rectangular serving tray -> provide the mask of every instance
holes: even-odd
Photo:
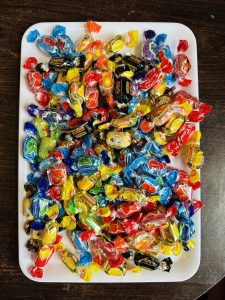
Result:
[[[44,270],[44,275],[42,279],[32,278],[27,269],[33,264],[30,252],[24,247],[28,238],[23,227],[25,220],[23,213],[24,185],[27,181],[26,178],[30,171],[28,163],[23,159],[22,150],[22,146],[25,135],[23,130],[24,122],[30,120],[29,116],[26,111],[26,106],[35,102],[34,95],[29,89],[26,82],[26,75],[27,71],[22,66],[28,57],[33,56],[37,58],[39,62],[48,61],[49,57],[40,51],[34,43],[27,43],[27,34],[32,30],[37,29],[41,35],[51,35],[53,28],[57,25],[62,25],[66,27],[67,34],[71,37],[74,42],[78,41],[85,33],[85,23],[81,22],[51,23],[48,22],[44,23],[38,23],[33,25],[27,29],[22,38],[21,51],[20,82],[19,125],[19,142],[18,165],[18,225],[19,259],[20,267],[25,276],[32,280],[43,282],[83,282],[76,274],[71,272],[62,262],[57,254],[54,255],[48,265]],[[187,88],[182,88],[194,96],[198,97],[198,79],[197,56],[197,49],[195,36],[191,30],[183,24],[177,23],[134,22],[100,22],[102,29],[96,38],[106,41],[118,34],[125,34],[130,30],[137,29],[140,33],[140,38],[137,46],[134,51],[126,48],[125,52],[140,55],[141,46],[143,41],[143,31],[150,29],[154,30],[156,34],[167,33],[167,38],[166,43],[170,46],[172,53],[176,53],[176,48],[180,39],[188,40],[189,46],[187,53],[192,66],[189,75],[192,80],[191,86]],[[197,271],[200,263],[201,247],[200,243],[201,239],[200,216],[200,212],[197,212],[193,218],[196,225],[196,230],[195,239],[197,244],[194,248],[187,252],[183,251],[180,257],[172,257],[174,263],[172,268],[169,273],[158,270],[154,271],[143,270],[141,273],[136,273],[128,272],[124,277],[110,276],[101,271],[93,276],[92,282],[104,283],[141,282],[173,282],[186,280],[193,276]],[[171,165],[178,168],[187,169],[180,158],[172,161]],[[194,199],[200,200],[200,188],[192,193]],[[63,238],[69,250],[73,251],[73,247],[67,237]],[[199,124],[196,124],[196,128],[199,129]]]

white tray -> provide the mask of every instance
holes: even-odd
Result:
[[[73,41],[77,41],[85,34],[85,24],[82,22],[68,23],[38,23],[31,26],[23,35],[21,47],[20,92],[19,117],[19,139],[18,174],[18,225],[19,247],[19,263],[22,271],[29,279],[41,282],[83,282],[78,275],[71,273],[69,269],[63,264],[57,254],[54,255],[48,265],[44,270],[44,275],[42,279],[33,278],[28,272],[28,267],[32,265],[31,253],[24,247],[28,237],[24,231],[23,226],[25,220],[22,213],[23,199],[25,195],[24,188],[26,181],[26,175],[30,172],[28,164],[23,158],[22,151],[22,145],[25,135],[23,131],[24,122],[30,120],[25,108],[31,103],[35,103],[34,95],[29,90],[26,83],[26,75],[27,71],[22,66],[29,56],[34,56],[40,61],[48,61],[49,57],[42,53],[35,44],[26,42],[27,36],[30,31],[35,29],[39,30],[40,34],[51,34],[54,27],[58,24],[65,26],[68,34]],[[119,33],[125,33],[132,29],[136,29],[140,31],[140,41],[134,53],[139,54],[142,42],[143,31],[150,29],[155,30],[156,34],[167,33],[167,44],[170,46],[172,53],[175,53],[179,40],[184,39],[188,40],[190,46],[187,52],[189,58],[192,65],[189,75],[192,79],[191,87],[183,88],[194,96],[198,97],[198,79],[196,39],[193,33],[189,28],[182,24],[177,23],[131,22],[101,22],[102,29],[98,37],[104,41]],[[126,282],[170,282],[187,280],[197,272],[200,262],[200,236],[201,232],[200,223],[200,211],[193,218],[196,225],[196,232],[195,239],[197,243],[196,247],[187,252],[183,251],[180,257],[173,257],[174,265],[169,273],[158,270],[154,271],[143,270],[142,272],[137,274],[128,271],[124,277],[110,276],[101,271],[101,272],[93,274],[93,278],[91,282],[97,282],[104,283],[115,282],[119,283]],[[195,199],[200,200],[200,188],[193,195]],[[176,161],[173,166],[185,168],[181,161]],[[68,242],[68,249],[73,249],[70,242]],[[197,123],[196,128],[200,127]],[[130,54],[133,51],[128,50]]]

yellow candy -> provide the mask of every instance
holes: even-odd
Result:
[[[51,219],[56,219],[58,217],[59,211],[59,206],[57,203],[49,207],[48,211],[47,212],[47,216]]]
[[[63,262],[72,272],[76,272],[77,267],[76,266],[76,261],[77,261],[74,255],[67,250],[64,250],[61,255],[61,258]]]
[[[137,105],[135,111],[135,113],[139,116],[143,116],[151,112],[151,107],[148,105]]]
[[[187,145],[194,145],[200,141],[201,137],[201,132],[198,130],[196,131],[192,134],[190,138],[186,144]]]
[[[188,116],[192,110],[193,108],[191,104],[187,101],[179,105],[179,107],[184,109],[186,113],[186,116]]]
[[[79,74],[79,69],[77,68],[71,68],[73,69],[69,69],[66,76],[66,80],[70,85],[75,79],[75,81],[79,81],[80,73]]]
[[[165,255],[171,255],[172,250],[171,247],[171,246],[166,245],[162,245],[161,248],[161,253]]]
[[[89,269],[83,269],[80,276],[84,281],[89,282],[91,281],[92,277],[92,271]]]
[[[174,241],[177,241],[179,238],[180,237],[178,227],[176,223],[175,222],[171,222],[170,224],[169,222],[169,229],[170,233],[173,238]]]
[[[61,223],[59,224],[63,227],[68,229],[69,230],[74,230],[76,227],[76,218],[75,220],[74,216],[64,216],[62,219]]]
[[[117,189],[114,185],[106,184],[105,187],[105,193],[107,197],[110,201],[112,201],[117,198],[119,193]]]
[[[89,267],[91,271],[95,273],[99,272],[100,268],[100,265],[94,262],[93,262],[89,264]]]
[[[119,198],[128,201],[133,201],[144,202],[146,201],[146,197],[144,192],[143,191],[130,188],[124,188],[126,187],[122,188],[121,189],[119,192]]]
[[[129,32],[128,33],[128,41],[127,45],[132,48],[136,46],[138,42],[139,32],[138,30],[133,30]]]
[[[108,275],[119,276],[124,276],[125,275],[123,271],[124,270],[118,267],[116,268],[110,268],[107,272]]]
[[[102,124],[98,126],[98,130],[100,131],[110,129],[108,128],[112,125],[111,124],[109,121],[108,123]]]
[[[60,101],[60,97],[54,94],[52,94],[50,99],[49,106],[51,109],[60,109],[61,106]]]
[[[42,247],[41,248],[39,251],[39,256],[41,260],[43,260],[49,257],[51,252],[51,250],[49,246],[46,245]]]
[[[145,199],[149,202],[156,203],[154,202],[160,201],[160,196],[155,195],[153,196],[148,197]]]
[[[32,238],[36,240],[40,240],[41,239],[40,235],[40,231],[34,230],[32,230],[30,235],[31,235]]]
[[[89,69],[89,67],[93,61],[94,54],[91,52],[87,52],[85,55],[86,60],[85,61],[84,69],[86,70],[88,67]]]
[[[117,132],[111,131],[107,133],[106,142],[109,146],[116,149],[120,149],[125,148],[129,146],[130,146],[131,142],[131,134],[128,132]]]
[[[172,252],[175,256],[179,256],[181,252],[183,249],[182,243],[177,241],[178,242],[175,242],[173,247],[172,248]]]
[[[164,133],[167,135],[172,135],[176,133],[182,125],[184,123],[185,119],[185,118],[182,114],[178,113],[174,113],[166,123],[164,128],[163,129]]]
[[[131,271],[135,273],[139,273],[143,271],[142,270],[141,267],[137,266],[131,269]]]
[[[204,156],[203,152],[199,149],[195,149],[193,155],[192,154],[192,159],[191,166],[193,166],[195,168],[200,168],[202,165],[204,160]]]
[[[43,245],[49,245],[53,243],[56,239],[57,233],[58,231],[56,227],[51,227],[53,228],[45,228],[42,236],[42,241]]]
[[[134,126],[137,122],[138,116],[136,114],[132,113],[128,114],[128,115],[124,117],[120,117],[113,120],[112,120],[111,124],[113,127],[120,128],[120,129],[123,128],[128,128]]]
[[[96,180],[97,179],[90,176],[88,177],[89,176],[84,176],[82,179],[77,182],[77,185],[79,189],[83,191],[87,191],[91,189],[94,185]]]
[[[31,198],[27,197],[26,197],[23,202],[23,214],[26,218],[26,219],[30,221],[34,219],[33,218],[31,211],[31,206],[32,202]]]
[[[78,201],[79,202],[76,202],[78,206],[82,212],[85,216],[87,215],[88,211],[87,205],[83,203]]]
[[[122,171],[122,167],[120,165],[114,164],[110,166],[107,166],[103,164],[99,167],[100,176],[103,181],[109,178],[106,176],[113,174],[118,174]]]
[[[196,169],[192,169],[190,175],[190,181],[191,183],[195,183],[199,181],[200,181],[200,175],[198,170]]]
[[[36,128],[41,139],[42,138],[47,137],[49,128],[48,123],[41,118],[42,117],[36,117],[34,121],[34,125]]]
[[[197,243],[193,240],[188,240],[187,243],[187,247],[190,249],[194,248],[196,244]]]
[[[59,243],[53,245],[54,249],[56,252],[60,252],[64,250],[65,250],[65,244],[63,242],[59,242]]]
[[[99,207],[99,212],[101,217],[109,217],[111,215],[111,211],[109,207],[110,206],[106,206],[104,207]]]
[[[67,180],[63,185],[61,193],[62,200],[66,201],[71,200],[75,193],[75,189],[73,180],[73,176],[69,176]]]
[[[157,143],[161,145],[165,145],[167,144],[166,135],[164,133],[157,131],[155,131],[153,135],[154,135],[154,138]]]
[[[160,96],[164,95],[166,88],[167,87],[165,75],[159,82],[151,91],[152,96],[156,97],[160,97]]]
[[[108,60],[107,65],[111,72],[115,72],[114,71],[116,67],[116,66],[115,62]]]
[[[90,48],[93,41],[92,37],[90,36],[92,35],[86,34],[82,40],[78,42],[78,43],[76,47],[76,51],[79,52],[83,52],[89,49]]]
[[[132,71],[126,71],[120,74],[122,75],[119,76],[124,77],[125,77],[129,79],[130,80],[133,78],[134,74],[134,72]]]
[[[125,39],[124,35],[120,35],[122,34],[118,35],[105,44],[105,50],[107,53],[108,54],[112,54],[121,50],[126,47],[125,43]]]

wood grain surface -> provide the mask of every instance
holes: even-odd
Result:
[[[225,275],[225,240],[224,236],[225,220],[225,104],[225,1],[209,1],[166,1],[162,0],[148,1],[126,1],[120,0],[112,1],[77,1],[73,0],[37,1],[1,0],[0,37],[0,209],[1,224],[0,237],[0,281],[1,299],[72,299],[131,299],[194,299],[219,281]],[[206,160],[202,173],[202,180],[203,184],[202,195],[205,206],[202,211],[202,255],[200,268],[194,277],[184,283],[123,284],[45,284],[32,282],[23,276],[18,264],[17,233],[17,165],[18,123],[19,77],[20,47],[21,38],[25,30],[31,25],[38,22],[69,22],[84,21],[88,19],[107,21],[149,21],[180,22],[190,27],[196,36],[198,47],[200,99],[213,105],[213,112],[202,124],[202,148],[205,153]]]

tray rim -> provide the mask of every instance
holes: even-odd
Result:
[[[27,278],[35,282],[56,283],[60,282],[63,283],[87,283],[83,281],[77,281],[75,276],[73,281],[56,281],[46,280],[44,277],[40,279],[32,277],[24,267],[21,260],[21,253],[22,249],[20,247],[20,225],[21,217],[24,222],[24,217],[21,211],[21,206],[20,202],[24,201],[20,198],[20,194],[19,192],[21,187],[19,174],[20,170],[21,158],[24,160],[21,156],[22,151],[21,148],[21,138],[20,134],[21,128],[25,123],[21,120],[21,99],[22,75],[21,71],[23,63],[23,59],[22,55],[23,45],[25,39],[28,32],[33,29],[39,29],[36,27],[44,25],[50,26],[55,25],[62,25],[68,28],[84,29],[84,25],[86,21],[81,21],[77,22],[38,22],[33,24],[27,28],[22,36],[21,41],[20,66],[20,76],[19,99],[19,115],[18,138],[18,260],[21,271]],[[199,89],[198,68],[198,64],[197,41],[195,35],[191,29],[183,23],[177,22],[152,22],[144,21],[146,22],[118,21],[103,21],[105,22],[98,21],[102,26],[116,23],[117,24],[131,24],[135,25],[142,24],[168,25],[179,26],[192,35],[192,38],[195,44],[196,55],[195,58],[197,66],[195,72],[196,70],[197,85],[196,92],[196,96],[199,97]],[[187,276],[181,279],[172,280],[154,281],[135,281],[136,276],[133,276],[134,280],[132,281],[123,281],[122,276],[120,280],[111,282],[110,279],[113,276],[108,276],[110,280],[106,281],[92,281],[88,283],[95,283],[142,283],[173,282],[182,282],[187,280],[193,277],[197,272],[199,268],[201,260],[201,211],[198,211],[199,227],[198,235],[199,237],[198,242],[198,246],[199,252],[198,261],[195,267]],[[199,200],[201,200],[201,187],[199,190]],[[198,122],[197,129],[200,127]]]

